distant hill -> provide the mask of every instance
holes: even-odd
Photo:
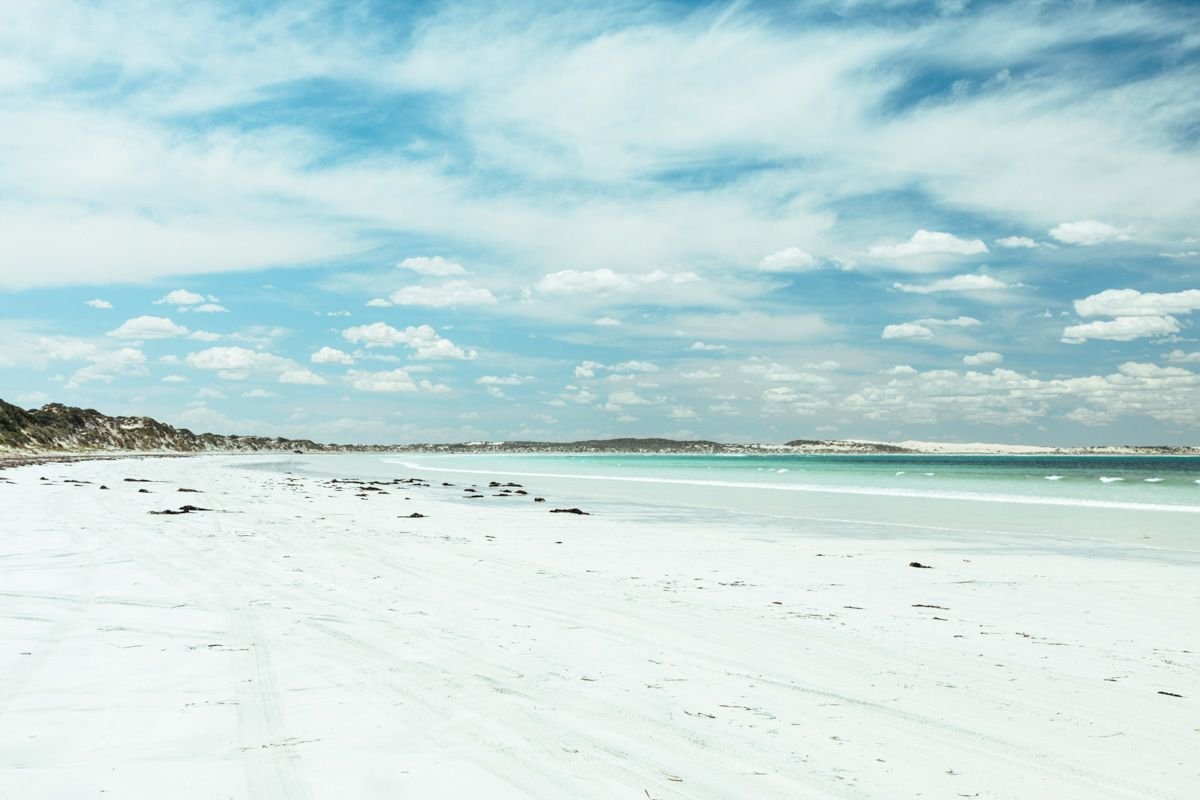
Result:
[[[108,416],[98,411],[53,403],[27,410],[0,400],[0,455],[31,455],[49,453],[157,452],[288,452],[546,453],[737,454],[871,455],[876,454],[1015,454],[1200,455],[1200,446],[1104,446],[1063,448],[975,443],[967,444],[909,441],[894,443],[857,440],[820,440],[796,439],[783,444],[728,444],[704,440],[683,441],[661,438],[613,438],[570,442],[490,441],[396,445],[354,445],[324,444],[305,439],[196,433],[146,417]]]
[[[208,433],[196,434],[189,430],[176,428],[148,417],[111,417],[92,409],[84,409],[53,403],[28,411],[0,399],[0,451],[17,452],[146,451],[192,452],[213,451],[239,451],[324,450],[332,447],[310,441],[269,437],[220,435]]]

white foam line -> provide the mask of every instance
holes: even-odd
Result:
[[[383,463],[396,464],[407,468],[443,473],[474,474],[504,477],[530,477],[560,479],[741,488],[817,493],[875,496],[882,495],[923,499],[962,500],[996,503],[1040,505],[1186,513],[1200,513],[1200,506],[1107,501],[976,493],[972,492],[933,492],[917,490],[793,484],[786,485],[776,484],[688,479],[522,472],[429,467],[412,462],[382,458]]]

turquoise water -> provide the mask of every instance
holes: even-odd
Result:
[[[594,513],[640,522],[728,526],[735,535],[771,536],[805,534],[866,537],[936,537],[971,540],[984,547],[1100,553],[1111,552],[1177,558],[1200,559],[1200,457],[844,456],[434,455],[407,453],[275,457],[257,464],[258,468],[332,477],[385,478],[422,476],[439,489],[442,481],[455,484],[443,497],[455,501],[517,505],[518,499],[462,500],[461,487],[495,480],[520,483],[534,495],[545,495],[550,506],[577,506]]]
[[[933,499],[969,496],[980,501],[1001,502],[1024,500],[1036,503],[1100,507],[1151,506],[1200,512],[1200,457],[1058,456],[834,456],[777,455],[769,456],[615,455],[403,455],[383,459],[395,465],[410,464],[440,470],[522,473],[526,476],[573,476],[585,479],[630,482],[668,481],[735,488],[739,486],[795,491],[892,494]]]

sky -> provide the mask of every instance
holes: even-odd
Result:
[[[0,6],[0,398],[28,407],[57,402],[155,418],[193,430],[370,443],[657,436],[738,442],[825,438],[1075,444],[1200,442],[1200,6],[1191,3],[918,1],[499,3],[5,0]]]

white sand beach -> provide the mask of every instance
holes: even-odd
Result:
[[[551,514],[558,498],[535,504],[536,479],[513,495],[463,500],[464,478],[428,475],[429,486],[399,483],[374,488],[249,469],[251,457],[205,456],[43,464],[0,470],[0,798],[632,798],[1194,798],[1200,782],[1200,562],[1193,553],[1135,548],[1029,547],[1028,539],[1004,537],[1001,507],[991,537],[868,532],[832,535],[819,525],[787,533],[615,513]],[[149,514],[186,504],[211,510],[175,515]],[[397,465],[396,479],[420,475]]]

